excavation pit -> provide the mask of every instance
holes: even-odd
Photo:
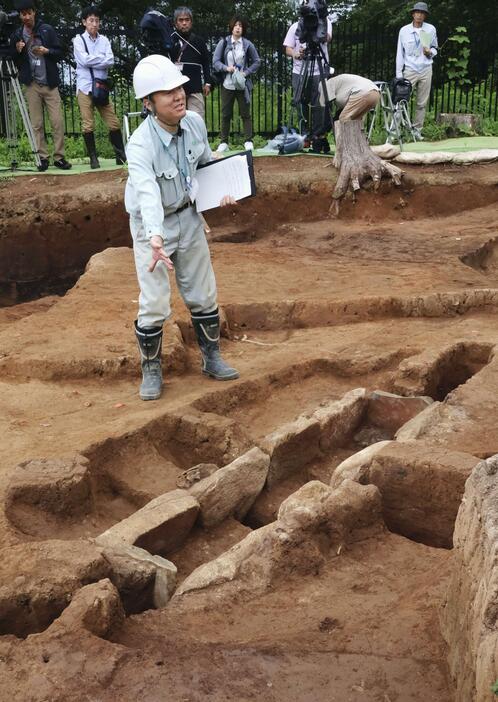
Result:
[[[356,205],[346,202],[339,220],[325,218],[333,183],[322,159],[299,158],[255,159],[260,195],[232,210],[209,214],[211,252],[228,327],[222,341],[223,354],[241,373],[240,381],[221,385],[202,377],[187,314],[175,294],[164,346],[165,392],[158,403],[141,403],[137,394],[139,368],[132,327],[138,295],[122,199],[122,174],[93,174],[68,181],[41,181],[37,204],[19,180],[19,208],[4,203],[2,243],[14,264],[2,285],[10,303],[79,281],[62,298],[46,298],[0,310],[0,422],[5,446],[0,477],[2,573],[0,596],[2,690],[13,699],[57,700],[61,688],[66,698],[160,699],[166,688],[190,702],[259,699],[270,702],[343,700],[472,701],[494,682],[492,600],[481,602],[479,592],[491,593],[493,538],[492,462],[478,469],[477,456],[496,454],[497,282],[491,243],[494,236],[498,167],[411,169],[403,189],[361,194]],[[38,265],[31,272],[14,250],[13,228],[17,227],[19,248],[32,228]],[[16,466],[37,458],[43,462],[41,484],[15,482]],[[74,482],[54,479],[47,462],[78,455]],[[174,496],[185,505],[185,519],[167,505]],[[102,211],[105,236],[95,234],[97,213]],[[470,640],[473,630],[491,637]],[[66,247],[68,227],[76,247]]]

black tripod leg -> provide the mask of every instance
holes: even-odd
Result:
[[[302,108],[302,102],[309,76],[309,59],[303,59],[295,91],[293,90],[293,96],[291,100],[291,108],[288,122],[286,126],[284,140],[279,153],[284,153],[287,140],[293,122],[294,110],[298,116],[298,118],[300,113],[299,125],[301,128],[301,122],[304,118]]]

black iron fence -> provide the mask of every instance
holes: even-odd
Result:
[[[289,114],[291,94],[291,62],[284,54],[282,44],[288,27],[282,23],[276,22],[252,27],[250,38],[255,44],[262,59],[262,65],[252,95],[252,114],[255,133],[265,136],[274,134],[280,125],[285,124]],[[470,84],[464,89],[447,78],[446,65],[447,56],[444,48],[434,62],[434,76],[428,114],[436,115],[441,112],[477,112],[496,120],[498,116],[497,84],[498,80],[498,52],[495,47],[480,47],[479,42],[473,41],[470,67]],[[380,27],[359,27],[348,21],[342,20],[334,26],[330,52],[330,62],[337,72],[355,73],[376,80],[389,80],[394,77],[397,32]],[[141,55],[139,38],[135,32],[107,27],[103,31],[110,39],[116,60],[112,75],[114,80],[113,99],[118,116],[138,110],[139,106],[134,98],[132,86],[133,69]],[[80,135],[80,124],[75,92],[75,70],[68,50],[68,59],[61,63],[61,93],[63,97],[66,135]],[[210,137],[218,134],[220,123],[220,92],[216,88],[207,100],[206,121]],[[218,28],[196,25],[196,31],[205,38],[212,52],[222,35]],[[69,49],[74,32],[63,37]]]

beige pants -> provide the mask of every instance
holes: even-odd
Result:
[[[195,112],[201,116],[204,121],[205,117],[205,102],[203,93],[194,93],[187,96],[187,109]]]
[[[432,66],[429,66],[424,72],[418,73],[406,68],[403,73],[403,77],[411,82],[413,89],[416,90],[416,106],[415,117],[412,125],[418,130],[422,129],[425,117],[426,108],[430,95],[432,76]]]
[[[339,121],[348,121],[361,119],[367,112],[376,107],[380,99],[380,94],[378,90],[373,89],[369,91],[351,94],[345,106],[341,112],[339,117]]]
[[[64,156],[64,126],[61,105],[61,101],[59,91],[57,87],[52,89],[47,86],[43,86],[33,83],[26,87],[26,95],[31,121],[35,136],[36,143],[40,157],[44,159],[48,159],[49,153],[45,137],[44,122],[44,106],[47,109],[52,129],[52,133],[54,142],[54,160],[61,160]]]
[[[97,109],[102,119],[108,127],[110,131],[120,130],[120,123],[115,113],[111,100],[106,106],[94,106],[91,94],[87,95],[78,90],[77,97],[81,115],[82,129],[83,133],[95,132],[95,124],[94,111]]]

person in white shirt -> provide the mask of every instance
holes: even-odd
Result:
[[[303,121],[307,126],[307,114],[311,105],[311,125],[305,127],[310,141],[322,138],[327,130],[324,108],[320,105],[319,96],[319,87],[320,79],[318,63],[315,63],[311,80],[311,91],[304,90],[300,106]],[[299,23],[295,22],[290,26],[283,43],[286,55],[292,59],[292,85],[293,95],[295,95],[299,85],[304,58],[307,46],[297,37],[296,32]],[[325,79],[329,78],[328,48],[332,35],[332,22],[327,17],[327,40],[320,45],[320,51],[327,62],[324,66]]]
[[[213,159],[204,121],[197,113],[186,109],[186,97],[183,85],[189,80],[169,58],[153,54],[138,63],[132,76],[136,98],[143,101],[149,115],[133,133],[126,147],[128,162],[128,178],[125,194],[125,207],[129,215],[137,275],[140,288],[138,317],[135,323],[135,332],[140,352],[143,378],[139,393],[142,400],[157,400],[162,392],[161,350],[164,321],[171,316],[169,272],[174,270],[178,289],[189,310],[202,357],[202,373],[217,380],[231,380],[239,377],[238,372],[224,361],[220,354],[220,320],[217,303],[217,288],[203,222],[194,205],[199,185],[195,176],[197,167]],[[235,204],[231,197],[225,196],[219,205]]]
[[[95,129],[95,117],[94,112],[96,108],[109,130],[109,138],[116,155],[116,165],[122,165],[127,161],[119,121],[116,115],[111,100],[105,105],[95,105],[92,98],[93,78],[106,80],[108,76],[108,69],[114,65],[114,57],[109,40],[99,33],[100,21],[100,11],[94,6],[88,6],[81,12],[81,20],[85,30],[82,34],[77,35],[73,40],[73,48],[76,65],[77,91],[77,99],[80,110],[83,136],[88,154],[90,158],[90,165],[92,169],[99,168],[100,164],[97,156],[94,133]]]
[[[402,27],[399,33],[396,58],[396,77],[408,79],[414,88],[416,88],[416,110],[413,125],[419,138],[424,123],[426,107],[430,94],[432,78],[432,68],[433,60],[437,53],[438,41],[435,27],[425,21],[429,13],[428,5],[424,2],[416,2],[411,10],[413,22]]]

